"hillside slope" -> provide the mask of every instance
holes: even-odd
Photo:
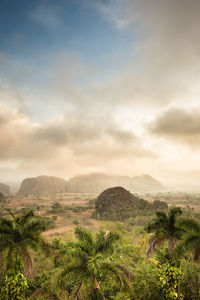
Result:
[[[138,198],[122,187],[118,186],[119,187],[113,187],[105,190],[98,196],[95,205],[95,210],[97,219],[112,220],[121,220],[132,217],[136,216],[138,214],[148,214],[149,211],[155,211],[160,209],[165,210],[169,209],[165,202],[157,201],[150,203],[146,200]]]
[[[10,193],[10,187],[8,185],[1,183],[0,184],[0,193],[4,194],[5,195],[11,194]]]
[[[44,193],[48,192],[49,193],[60,192],[64,192],[66,188],[66,181],[63,179],[58,177],[50,176],[43,176],[45,175],[36,177],[30,178],[25,178],[21,184],[18,194],[31,194]]]

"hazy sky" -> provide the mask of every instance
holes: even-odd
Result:
[[[200,25],[200,0],[7,0],[0,0],[0,182],[16,181],[24,178],[43,174],[60,176],[66,179],[76,174],[94,172],[129,175],[150,174],[166,184],[185,183],[197,183],[200,179],[200,39],[199,31]]]

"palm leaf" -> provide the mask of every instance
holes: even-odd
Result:
[[[93,245],[94,243],[94,239],[91,231],[85,229],[81,227],[76,227],[75,231],[75,235],[77,239],[81,242],[83,241],[87,243],[89,245]]]

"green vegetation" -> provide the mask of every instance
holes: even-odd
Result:
[[[19,258],[17,258],[15,262],[15,264],[14,268],[10,268],[6,273],[3,279],[2,280],[0,289],[1,299],[9,300],[10,299],[23,299],[25,295],[25,293],[28,289],[28,283],[26,278],[23,274],[23,268],[21,262]]]
[[[111,232],[107,233],[105,231],[101,231],[95,235],[91,232],[78,226],[75,230],[76,241],[68,244],[66,248],[66,253],[69,259],[68,262],[60,274],[61,280],[71,285],[70,288],[72,294],[78,299],[79,295],[84,294],[87,290],[87,297],[93,299],[104,299],[105,290],[101,286],[102,282],[111,277],[119,283],[119,290],[121,290],[124,282],[129,273],[125,266],[116,263],[112,257],[114,253],[114,245],[117,240],[119,240],[119,234]]]
[[[181,209],[179,208],[171,208],[167,214],[163,211],[157,211],[156,213],[156,217],[148,224],[147,229],[148,232],[153,232],[154,234],[149,241],[149,248],[147,252],[147,256],[148,255],[154,250],[157,245],[162,245],[164,241],[168,240],[168,252],[171,253],[177,241],[177,240],[181,238],[181,234],[183,229],[179,226],[177,224],[177,217],[181,215],[182,213]]]
[[[20,259],[27,272],[32,266],[32,256],[30,250],[36,251],[40,248],[43,249],[46,245],[44,240],[41,235],[45,228],[44,222],[42,222],[37,218],[32,210],[20,216],[15,216],[10,210],[9,213],[12,218],[0,218],[0,250],[2,261],[2,269],[4,266],[6,270],[13,269],[15,268],[16,261]]]
[[[64,213],[69,210],[70,210],[76,213],[82,212],[88,210],[93,209],[93,205],[87,205],[83,206],[77,205],[70,205],[66,206],[59,204],[61,203],[55,202],[51,207],[50,213],[55,214]]]
[[[121,300],[183,300],[200,300],[200,287],[199,283],[200,273],[200,222],[193,210],[187,207],[183,209],[173,207],[166,211],[159,211],[145,216],[139,215],[123,221],[102,221],[99,231],[90,230],[79,225],[79,219],[71,219],[71,224],[78,225],[75,229],[73,234],[68,233],[62,238],[55,238],[47,243],[42,235],[48,226],[48,222],[56,222],[57,216],[53,215],[49,218],[42,216],[37,216],[32,210],[26,211],[21,214],[13,214],[10,209],[5,216],[0,218],[0,299],[4,300],[25,299],[36,300],[55,299],[68,299],[91,300],[98,299]],[[52,209],[60,209],[66,206],[53,203]],[[89,222],[85,219],[85,227]],[[73,205],[69,207],[77,207]],[[81,211],[85,214],[85,210]]]

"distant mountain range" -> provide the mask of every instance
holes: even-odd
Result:
[[[161,182],[158,181],[149,175],[145,175],[132,177],[126,176],[109,175],[98,173],[92,173],[94,174],[81,175],[73,177],[67,181],[61,178],[52,176],[44,176],[46,175],[31,178],[27,178],[22,181],[18,194],[29,194],[46,193],[61,192],[84,193],[99,193],[108,188],[116,186],[121,186],[128,190],[132,192],[163,191],[164,187]]]

